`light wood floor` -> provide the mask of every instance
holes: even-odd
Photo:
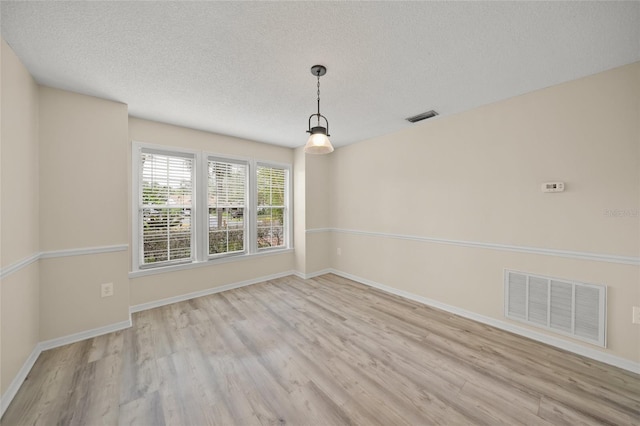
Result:
[[[305,281],[289,277],[134,314],[130,329],[43,352],[3,418],[2,425],[43,424],[83,425],[114,424],[157,425],[267,425],[271,424],[316,425],[536,424],[638,424],[640,413],[640,376],[633,374],[369,288],[331,274]]]

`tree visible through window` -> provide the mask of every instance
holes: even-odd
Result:
[[[258,194],[257,205],[257,238],[258,248],[277,247],[282,247],[286,244],[284,232],[285,228],[285,212],[287,169],[268,166],[259,166],[257,168],[257,190]]]
[[[141,221],[142,253],[141,265],[163,262],[168,262],[192,258],[191,248],[192,232],[191,222],[192,200],[192,181],[193,159],[184,157],[142,152],[141,157],[141,189],[139,211]]]
[[[224,253],[241,252],[245,250],[245,213],[246,193],[247,165],[243,163],[236,163],[209,159],[208,164],[208,199],[209,255]]]

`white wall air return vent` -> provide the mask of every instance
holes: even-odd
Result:
[[[509,270],[505,270],[505,317],[523,322],[604,347],[606,347],[606,286],[602,285],[589,284],[547,277]]]

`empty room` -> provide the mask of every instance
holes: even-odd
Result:
[[[640,2],[232,1],[1,1],[0,144],[0,425],[536,425],[638,425],[640,421]]]

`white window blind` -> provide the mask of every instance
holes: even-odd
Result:
[[[252,158],[232,157],[185,148],[171,148],[166,146],[132,142],[132,275],[140,276],[168,270],[189,268],[205,263],[215,264],[252,256],[264,250],[280,251],[290,249],[290,211],[289,206],[291,165],[256,161]]]
[[[140,157],[139,223],[140,259],[140,266],[163,263],[184,261],[192,259],[192,243],[193,239],[192,224],[193,176],[193,157],[185,156],[164,154],[159,152],[142,150]]]
[[[247,191],[247,174],[248,168],[246,163],[210,158],[208,162],[208,255],[244,252],[246,244],[246,213]]]
[[[286,246],[286,239],[285,230],[287,226],[287,193],[288,169],[265,165],[258,165],[257,170],[257,239],[258,249],[273,247],[282,247]]]

